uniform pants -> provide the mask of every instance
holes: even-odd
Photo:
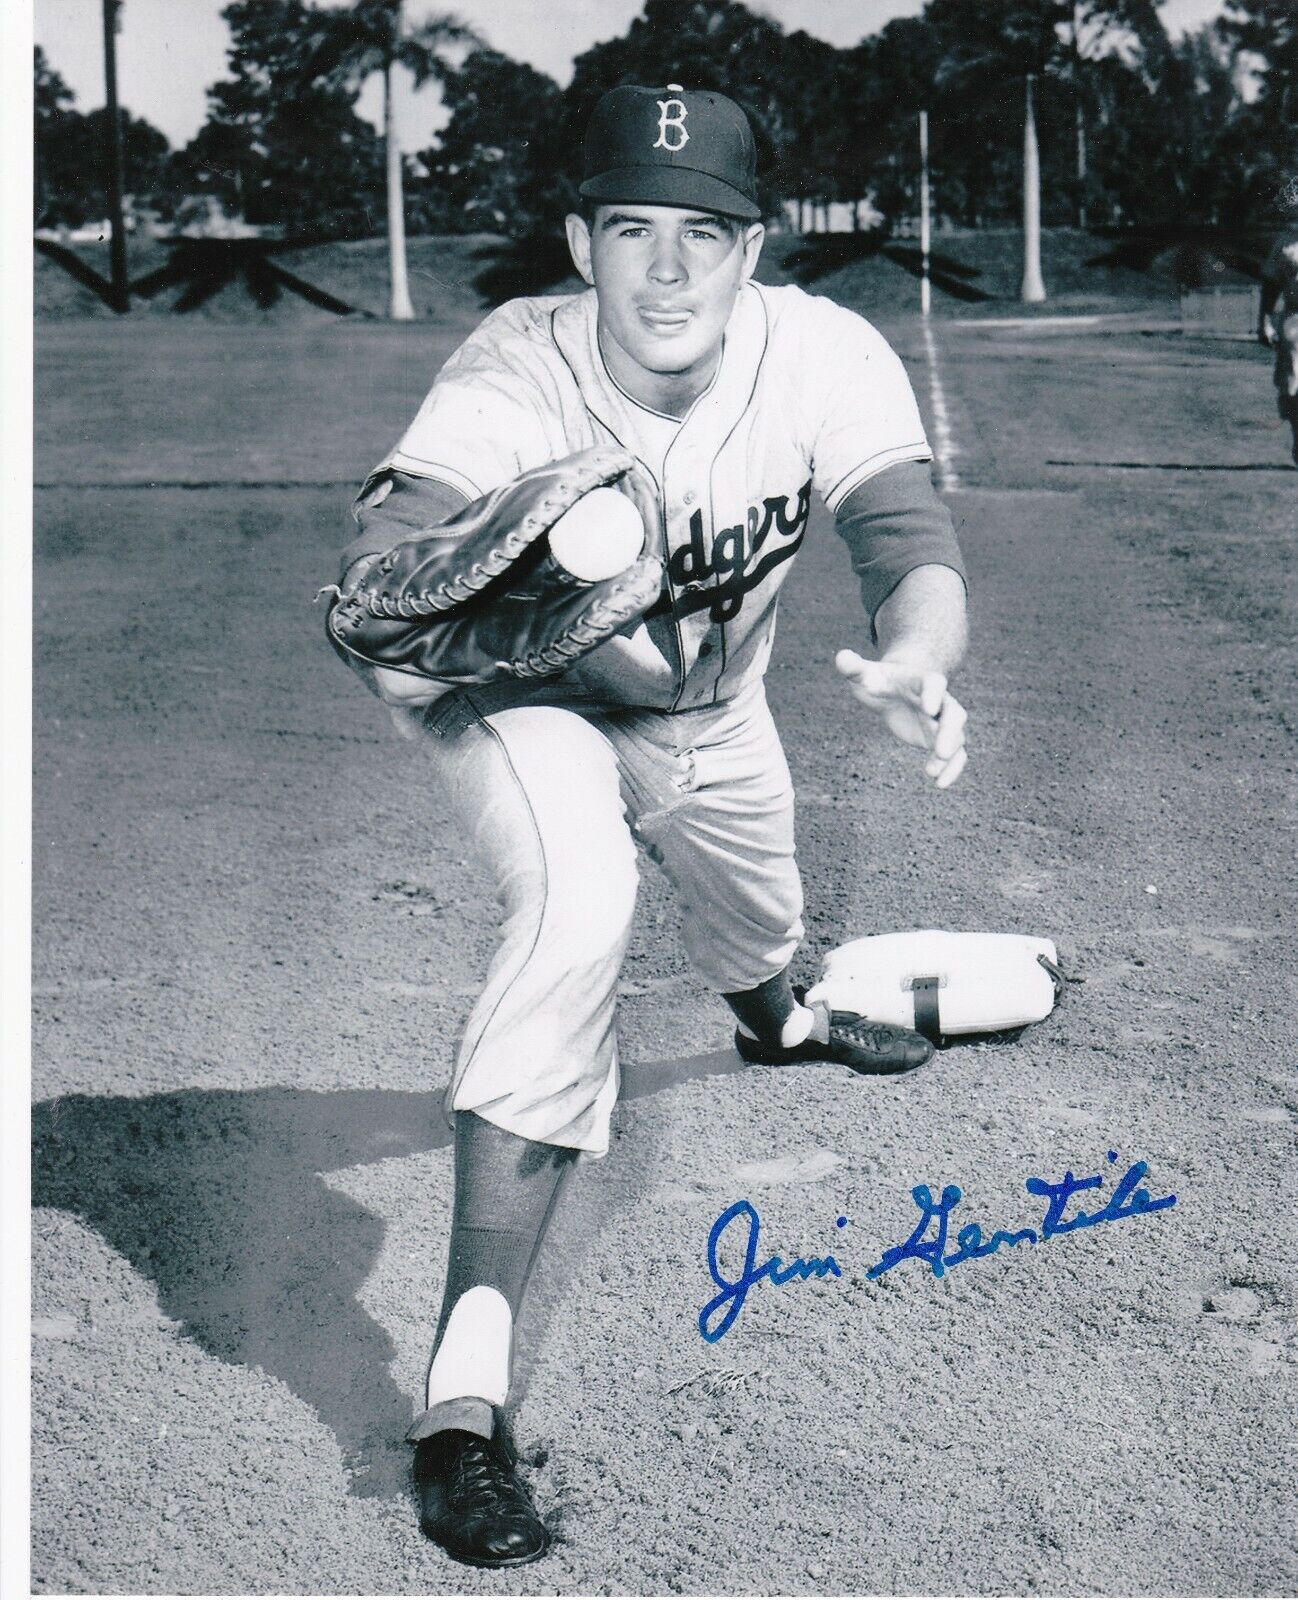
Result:
[[[674,713],[529,704],[493,709],[486,691],[457,690],[422,715],[422,744],[448,807],[488,872],[501,907],[500,940],[461,1043],[448,1098],[448,1112],[470,1110],[516,1135],[601,1156],[607,1151],[610,1114],[618,1092],[615,1002],[619,972],[628,945],[638,881],[636,842],[662,867],[678,892],[687,952],[701,978],[722,993],[752,989],[786,968],[802,938],[802,891],[794,857],[793,793],[786,761],[759,682],[727,703]]]
[[[1277,324],[1274,348],[1274,381],[1277,389],[1282,415],[1286,415],[1286,402],[1298,401],[1298,313],[1291,312],[1280,317]]]
[[[1277,391],[1277,406],[1280,417],[1289,424],[1292,434],[1292,449],[1294,460],[1298,464],[1298,313],[1291,312],[1279,319],[1276,329],[1274,377]]]

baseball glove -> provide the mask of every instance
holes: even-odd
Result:
[[[595,447],[527,472],[437,524],[356,565],[330,605],[326,621],[327,637],[341,656],[455,685],[479,685],[505,678],[538,678],[560,673],[646,612],[659,599],[664,576],[662,562],[644,554],[616,576],[591,583],[574,577],[549,558],[544,536],[566,511],[591,490],[626,479],[636,466],[633,456],[617,447]]]

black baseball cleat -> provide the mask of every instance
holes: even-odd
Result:
[[[811,1003],[819,1022],[828,1017],[828,1041],[814,1036],[824,1031],[823,1025],[813,1029],[813,1036],[797,1046],[789,1047],[768,1044],[736,1031],[735,1046],[742,1059],[755,1064],[779,1065],[816,1061],[834,1061],[861,1075],[896,1075],[924,1065],[934,1055],[934,1046],[926,1037],[914,1031],[872,1021],[854,1012],[832,1011],[820,1001]],[[793,990],[800,1004],[804,1003],[804,990]]]
[[[483,1568],[503,1568],[527,1564],[545,1555],[551,1540],[502,1445],[471,1432],[451,1429],[434,1434],[416,1444],[414,1478],[419,1498],[421,1531],[460,1563]]]

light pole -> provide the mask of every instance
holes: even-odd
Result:
[[[123,218],[124,167],[121,120],[118,102],[115,40],[122,0],[103,0],[103,25],[106,92],[106,109],[109,131],[109,146],[107,166],[107,183],[111,240],[110,247],[110,276],[113,309],[121,314],[129,311],[129,293],[126,246]]]
[[[925,318],[930,314],[931,300],[930,271],[930,200],[929,177],[928,114],[925,109],[919,112],[920,155],[921,161],[920,196],[921,294],[921,313]]]
[[[402,26],[402,0],[390,0],[389,28],[383,65],[387,224],[388,228],[390,292],[389,315],[393,320],[410,321],[416,316],[409,292],[405,234],[402,163],[395,108],[397,54],[400,46]]]
[[[1075,111],[1076,175],[1078,192],[1077,213],[1077,224],[1080,230],[1086,230],[1088,220],[1086,195],[1087,177],[1087,157],[1085,111],[1079,91],[1077,95]]]
[[[1084,231],[1087,226],[1087,167],[1086,122],[1082,90],[1081,5],[1074,0],[1071,23],[1071,75],[1075,101],[1075,166],[1077,186],[1077,227]]]
[[[1024,265],[1020,300],[1028,304],[1046,301],[1047,293],[1042,277],[1040,262],[1040,163],[1034,111],[1034,91],[1035,75],[1030,73],[1026,78],[1023,190]]]

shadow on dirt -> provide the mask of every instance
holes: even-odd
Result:
[[[576,276],[566,240],[562,235],[542,235],[484,245],[474,252],[474,259],[486,263],[473,279],[473,285],[492,309],[513,298],[553,292],[571,292],[582,287]]]
[[[734,1049],[727,1048],[700,1055],[671,1060],[640,1063],[622,1063],[620,1099],[624,1101],[648,1096],[687,1082],[718,1075],[727,1075],[751,1070]]]
[[[1094,238],[1108,241],[1110,247],[1085,261],[1086,267],[1124,268],[1148,273],[1164,255],[1178,284],[1191,289],[1212,287],[1221,272],[1227,268],[1250,280],[1259,280],[1268,242],[1264,236],[1237,235],[1220,230],[1172,224],[1138,229],[1098,228],[1091,230]]]
[[[887,242],[887,235],[879,230],[863,232],[804,236],[803,240],[789,251],[783,262],[784,270],[800,284],[813,282],[833,272],[879,255]]]
[[[882,256],[918,280],[922,275],[922,253],[918,248],[889,240],[884,233],[877,231],[827,235],[807,240],[789,253],[784,260],[785,271],[800,285],[813,283],[834,272],[876,256]],[[980,269],[971,267],[938,250],[930,253],[930,278],[934,287],[965,303],[981,303],[993,300],[996,296],[967,281],[980,276]]]
[[[288,242],[259,239],[180,239],[166,242],[171,254],[165,265],[130,282],[127,295],[150,300],[166,290],[179,290],[172,311],[183,314],[196,310],[231,285],[241,284],[256,306],[263,311],[275,306],[286,290],[314,306],[337,315],[367,317],[371,315],[308,282],[270,258],[275,253],[300,246]],[[69,248],[51,240],[36,239],[35,249],[57,264],[114,310],[112,285]]]
[[[86,288],[110,309],[117,310],[112,284],[78,256],[72,249],[55,241],[37,238],[34,242],[35,250],[61,267],[76,281]]]
[[[71,1212],[156,1286],[161,1310],[206,1352],[225,1362],[261,1369],[286,1384],[335,1434],[358,1497],[399,1495],[407,1489],[410,1450],[401,1442],[411,1418],[411,1399],[390,1377],[395,1345],[357,1296],[375,1268],[384,1237],[384,1220],[324,1181],[329,1172],[450,1146],[441,1093],[358,1090],[318,1092],[276,1088],[240,1092],[192,1090],[143,1097],[74,1095],[41,1102],[33,1108],[32,1204]],[[590,1220],[575,1219],[574,1260],[634,1197],[644,1150],[590,1187]],[[627,1068],[623,1094],[636,1099],[696,1078],[743,1069],[734,1051]],[[527,1321],[539,1330],[525,1370],[543,1342],[548,1310],[544,1296]],[[429,1299],[440,1292],[441,1261],[430,1274]],[[549,1265],[561,1284],[568,1278],[562,1258]],[[518,1373],[520,1396],[529,1372]]]
[[[383,1220],[323,1181],[322,1173],[433,1149],[450,1143],[440,1094],[367,1090],[324,1093],[268,1088],[249,1092],[191,1090],[140,1098],[78,1095],[39,1103],[33,1111],[33,1204],[73,1212],[156,1286],[162,1310],[206,1351],[224,1361],[261,1369],[286,1383],[335,1432],[358,1494],[391,1493],[383,1460],[409,1425],[410,1401],[389,1376],[393,1342],[356,1299],[377,1260],[384,1232]]]

